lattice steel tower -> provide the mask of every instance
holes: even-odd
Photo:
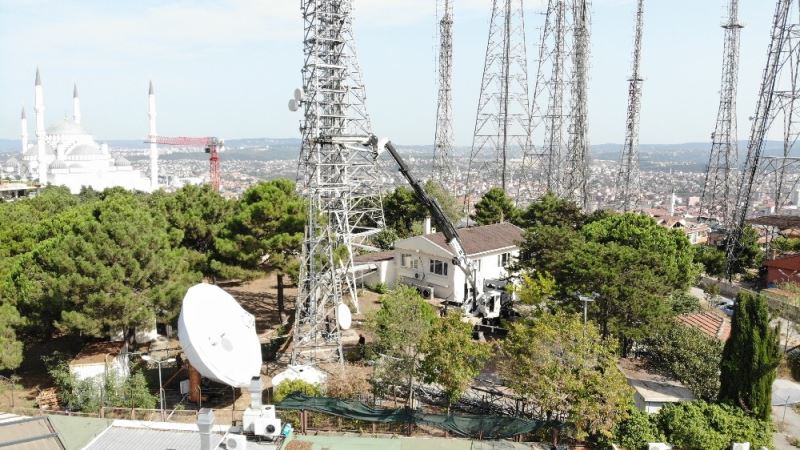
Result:
[[[738,0],[730,0],[728,7],[728,21],[721,26],[725,31],[720,101],[715,129],[712,135],[712,146],[701,201],[700,216],[716,220],[728,229],[732,225],[736,184],[736,169],[738,158],[736,102],[738,82],[738,72],[741,30],[743,26],[738,22]]]
[[[800,118],[800,109],[798,78],[800,71],[800,42],[798,10],[800,6],[800,0],[778,0],[773,18],[767,62],[764,71],[755,114],[753,117],[746,157],[738,184],[733,220],[727,234],[728,275],[731,276],[734,262],[738,259],[738,245],[748,215],[751,211],[751,197],[754,186],[763,182],[766,175],[776,179],[774,191],[770,192],[777,212],[785,201],[786,177],[788,169],[797,165],[797,158],[792,157],[792,150],[800,135],[800,128],[798,122]],[[765,158],[763,154],[765,141],[771,125],[780,125],[783,138],[783,153],[781,157]],[[793,184],[797,186],[797,178]]]
[[[453,140],[452,79],[452,64],[453,50],[452,46],[453,10],[453,0],[437,0],[438,31],[439,37],[438,68],[438,91],[437,114],[434,148],[434,178],[452,193],[454,189],[453,158]]]
[[[589,199],[588,184],[589,180],[590,146],[588,131],[588,78],[590,47],[590,0],[573,0],[573,51],[572,56],[573,66],[572,79],[570,137],[567,150],[566,167],[564,173],[564,186],[563,193],[565,197],[574,201],[586,211],[589,207]]]
[[[587,183],[589,158],[587,112],[588,63],[589,57],[589,0],[549,0],[542,29],[538,58],[538,67],[534,87],[531,114],[531,144],[524,155],[519,178],[520,184],[517,196],[517,203],[527,203],[547,191],[573,200],[586,208],[588,201]]]
[[[629,87],[626,123],[626,134],[620,161],[620,167],[617,179],[617,201],[621,210],[626,212],[638,206],[641,194],[639,159],[639,124],[641,100],[641,85],[643,80],[640,74],[641,46],[643,27],[643,0],[638,0],[637,10],[632,69],[632,74],[629,80]]]
[[[336,317],[337,309],[348,292],[357,310],[356,290],[352,272],[353,246],[384,224],[380,199],[379,168],[376,164],[372,150],[363,145],[371,134],[370,123],[365,106],[365,93],[356,59],[352,29],[351,0],[303,0],[301,4],[304,23],[304,45],[303,90],[296,92],[289,109],[303,108],[302,144],[299,173],[299,188],[309,204],[302,258],[293,340],[292,363],[303,364],[321,361],[342,361],[341,334]]]
[[[530,135],[530,116],[528,94],[527,60],[525,38],[523,0],[493,0],[488,41],[472,147],[469,161],[466,201],[470,195],[476,193],[480,186],[500,185],[504,190],[509,191],[511,179],[508,163],[513,156],[522,154],[527,147]]]

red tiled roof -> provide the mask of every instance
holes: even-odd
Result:
[[[524,232],[521,228],[509,223],[498,223],[489,225],[459,229],[458,232],[467,255],[472,255],[516,246],[522,241]],[[423,236],[423,237],[451,253],[452,252],[442,232]]]
[[[725,317],[713,311],[706,311],[702,312],[685,314],[678,316],[679,321],[688,326],[699,330],[710,337],[717,338],[723,341],[727,340],[730,334],[730,321]]]
[[[764,266],[772,268],[782,269],[796,271],[800,271],[800,255],[791,255],[782,257],[767,261],[764,264]]]

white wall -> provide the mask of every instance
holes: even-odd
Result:
[[[396,275],[396,281],[415,286],[425,286],[433,288],[435,297],[451,301],[464,302],[464,288],[466,281],[466,275],[457,267],[452,264],[452,255],[448,255],[446,251],[424,239],[410,238],[396,244],[394,264]],[[513,248],[490,252],[470,257],[477,272],[476,280],[480,290],[485,280],[503,279],[507,274],[505,268],[498,265],[498,256],[503,253],[511,253],[512,258],[517,258],[520,250]],[[430,272],[430,260],[439,260],[448,263],[448,276],[439,275]],[[407,267],[402,266],[401,259],[403,254],[411,255],[409,259],[417,261],[418,269],[412,269],[410,261]],[[397,283],[386,283],[391,286]]]

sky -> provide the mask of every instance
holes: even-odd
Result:
[[[147,134],[147,86],[152,79],[156,89],[159,134],[213,136],[229,139],[255,137],[298,138],[300,114],[288,111],[286,104],[301,80],[303,26],[299,0],[139,0],[135,1],[73,0],[0,0],[0,138],[15,139],[20,135],[19,116],[21,107],[28,109],[29,133],[33,135],[34,70],[40,67],[45,93],[45,122],[50,125],[72,113],[72,83],[79,85],[83,125],[99,139],[139,139]],[[641,143],[660,144],[708,141],[714,126],[719,98],[725,0],[645,0],[642,72],[644,77],[640,129]],[[402,144],[431,144],[434,136],[436,103],[435,0],[354,0],[356,46],[367,93],[367,104],[375,133]],[[619,143],[623,141],[636,2],[632,0],[593,0],[592,5],[592,47],[589,94],[589,130],[592,144]],[[471,145],[486,47],[491,0],[455,0],[453,97],[456,145]],[[740,139],[746,139],[765,62],[774,2],[762,0],[743,0],[740,6],[740,20],[743,24],[738,109]],[[534,75],[543,0],[528,0],[525,4],[530,75]]]

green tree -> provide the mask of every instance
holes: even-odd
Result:
[[[697,245],[695,248],[695,262],[701,264],[706,274],[715,277],[720,277],[725,274],[726,266],[726,256],[724,251],[709,245]]]
[[[424,188],[427,193],[437,201],[451,222],[457,223],[464,217],[463,206],[452,194],[439,183],[433,180],[429,180],[424,183]],[[428,216],[429,212],[425,210],[423,215]]]
[[[649,414],[631,405],[625,418],[615,424],[613,432],[613,437],[610,441],[628,450],[648,450],[648,443],[664,442],[665,440],[663,436]]]
[[[278,282],[277,305],[283,321],[284,314],[284,275],[295,277],[299,267],[297,257],[300,253],[306,220],[307,208],[305,200],[296,193],[294,182],[284,179],[278,179],[253,185],[244,193],[235,212],[229,220],[216,243],[217,248],[227,264],[240,266],[252,271],[263,270],[276,273]]]
[[[106,336],[111,330],[124,330],[131,338],[134,326],[151,325],[155,319],[169,323],[177,317],[181,299],[187,287],[200,280],[200,274],[191,270],[192,265],[185,250],[174,247],[180,239],[180,234],[169,235],[164,217],[148,209],[142,197],[123,192],[107,191],[102,200],[76,208],[58,217],[58,222],[50,225],[57,231],[54,236],[41,242],[18,261],[7,281],[6,290],[33,328],[49,332],[54,326],[62,332],[75,332],[97,337]]]
[[[387,227],[393,229],[401,239],[411,236],[413,224],[417,221],[424,219],[426,215],[424,208],[416,198],[414,193],[411,189],[404,186],[399,186],[393,192],[385,197],[383,203],[384,211],[384,215]]]
[[[650,367],[681,382],[689,388],[697,398],[709,401],[715,401],[719,391],[719,370],[723,345],[719,339],[709,337],[697,329],[688,327],[676,321],[672,321],[659,329],[657,333],[643,342],[645,348],[644,358]]]
[[[736,442],[749,442],[752,448],[759,448],[763,447],[772,448],[772,431],[770,423],[766,420],[760,420],[749,417],[741,410],[725,405],[710,404],[702,401],[670,403],[659,411],[654,420],[667,441],[676,448],[712,450],[727,450]]]
[[[501,343],[498,361],[498,371],[508,386],[542,412],[547,419],[562,420],[576,424],[577,438],[583,439],[590,435],[610,436],[615,423],[624,416],[626,407],[631,400],[631,391],[624,377],[617,368],[614,346],[603,341],[596,326],[590,323],[585,326],[580,315],[558,313],[554,314],[544,314],[537,318],[528,318],[511,324],[508,337]]]
[[[509,222],[515,220],[517,213],[513,200],[500,188],[495,187],[486,192],[481,199],[475,204],[474,211],[472,218],[478,225],[485,225],[504,222]]]
[[[564,226],[538,225],[528,229],[521,247],[520,268],[535,272],[548,273],[554,277],[558,290],[554,303],[561,309],[574,312],[580,305],[578,294],[594,294],[596,301],[591,304],[591,314],[595,317],[604,337],[615,336],[620,340],[623,356],[628,353],[634,342],[652,334],[664,318],[673,314],[671,296],[676,292],[685,291],[696,278],[699,268],[693,261],[693,249],[683,232],[661,228],[653,219],[637,214],[606,215],[588,223],[579,230]]]
[[[737,406],[757,418],[768,421],[771,413],[771,400],[772,384],[776,376],[776,370],[781,358],[778,330],[770,326],[770,320],[766,297],[743,291],[737,297],[732,323],[731,335],[726,343],[722,354],[719,401]]]
[[[377,247],[383,250],[390,250],[394,248],[394,244],[399,238],[398,234],[391,228],[387,228],[382,230],[375,234],[372,238],[373,244]]]
[[[20,315],[16,308],[12,305],[8,303],[0,303],[0,370],[15,369],[22,363],[23,357],[23,343],[17,339],[16,329],[25,323],[24,319]]]
[[[566,227],[574,229],[580,229],[586,221],[586,217],[578,206],[574,201],[561,198],[551,192],[547,192],[543,197],[532,203],[525,209],[521,212],[514,222],[519,226],[526,229],[534,226],[549,226]]]
[[[556,292],[556,283],[554,278],[547,273],[537,272],[533,274],[525,273],[521,275],[520,286],[516,288],[517,297],[522,304],[536,307],[537,312],[545,310],[547,303]]]
[[[688,292],[682,291],[675,291],[670,295],[669,300],[672,311],[676,314],[687,314],[697,312],[701,310],[700,299]]]
[[[442,386],[448,401],[448,406],[459,399],[463,393],[483,367],[490,354],[490,349],[486,344],[478,343],[472,339],[472,324],[462,321],[461,313],[450,313],[445,317],[435,321],[427,337],[422,343],[422,350],[425,355],[421,365],[422,379],[428,383],[436,383]]]
[[[205,276],[213,278],[220,277],[224,278],[241,277],[236,266],[231,266],[220,262],[216,244],[230,216],[235,211],[236,203],[223,197],[206,184],[201,186],[193,185],[187,185],[173,193],[166,193],[160,190],[150,196],[149,201],[151,207],[159,211],[166,217],[167,221],[173,232],[180,233],[181,237],[180,246],[198,254],[197,262],[201,263],[194,268]]]
[[[741,235],[734,250],[736,257],[732,263],[731,270],[733,274],[739,274],[744,273],[750,269],[754,269],[760,267],[764,254],[759,243],[759,238],[757,230],[748,224],[742,230]],[[727,246],[727,238],[722,246],[724,250]]]
[[[381,296],[381,307],[368,316],[368,328],[378,337],[373,347],[374,353],[380,356],[385,366],[382,371],[385,375],[385,383],[403,385],[407,388],[409,402],[413,391],[414,380],[421,376],[421,367],[424,344],[430,333],[436,318],[435,309],[421,298],[415,288],[407,286],[398,287]]]

